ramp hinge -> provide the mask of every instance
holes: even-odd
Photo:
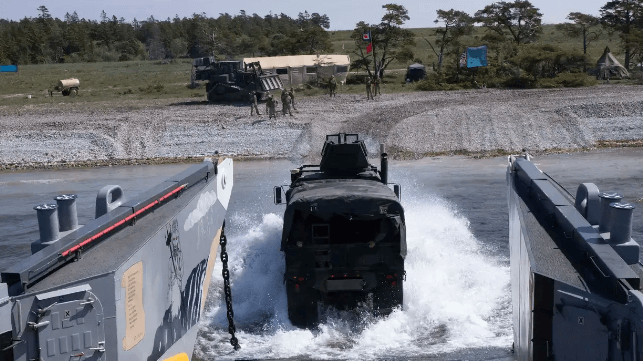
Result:
[[[92,305],[95,301],[94,299],[90,297],[87,301],[79,303],[81,305],[85,305],[89,304]]]
[[[44,308],[38,309],[37,311],[39,315],[42,315],[48,311],[54,306],[59,303],[57,302],[55,302],[50,305]]]
[[[94,348],[90,348],[88,349],[93,350],[99,352],[105,352],[104,343],[105,342],[99,342],[98,345],[98,347]]]
[[[34,328],[32,329],[36,330],[41,327],[47,326],[50,322],[48,321],[44,321],[39,323],[29,322],[27,324],[28,326]]]

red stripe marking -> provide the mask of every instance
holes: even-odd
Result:
[[[185,184],[180,186],[163,196],[158,200],[152,202],[138,211],[128,216],[120,221],[100,232],[65,251],[60,254],[64,257],[99,238],[109,233],[115,229],[130,221],[136,217],[141,214],[164,201],[173,195],[186,188],[188,186]]]

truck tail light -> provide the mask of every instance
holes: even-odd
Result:
[[[396,286],[397,285],[397,281],[398,279],[397,274],[393,274],[395,275],[386,275],[386,277],[385,277],[388,284],[388,285],[392,286]]]

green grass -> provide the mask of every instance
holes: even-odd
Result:
[[[19,66],[18,73],[0,73],[0,79],[4,85],[0,89],[0,105],[16,105],[39,104],[45,103],[111,101],[153,99],[182,98],[192,98],[199,97],[205,99],[205,88],[189,89],[187,86],[190,80],[191,59],[181,59],[175,62],[167,64],[151,61],[55,64],[29,65]],[[48,96],[48,90],[54,87],[59,79],[78,78],[80,82],[79,94],[74,98],[64,96],[59,92],[54,92],[53,98]],[[28,100],[28,94],[33,98]]]
[[[413,50],[416,58],[420,59],[425,65],[429,65],[433,63],[437,63],[437,57],[430,48],[424,39],[435,42],[435,28],[414,28],[410,29],[415,35],[416,46]],[[542,35],[537,43],[546,44],[554,44],[563,49],[575,49],[582,53],[582,38],[571,38],[556,29],[555,25],[544,25]],[[597,41],[591,43],[587,53],[591,63],[594,64],[602,54],[605,46],[609,46],[612,53],[622,64],[624,61],[624,55],[619,49],[619,39],[617,35],[613,35],[611,39],[605,31]],[[355,58],[357,56],[352,53],[356,50],[356,45],[354,41],[350,39],[351,30],[343,31],[330,31],[330,38],[334,48],[334,52],[340,54],[348,54]],[[480,39],[484,36],[487,30],[482,27],[476,27],[472,35],[463,37],[462,42],[464,46],[473,46],[486,45]],[[390,69],[397,69],[406,68],[411,62],[405,63],[401,63],[394,61],[389,66]],[[365,49],[366,43],[360,43]]]
[[[40,104],[80,103],[129,104],[144,103],[158,99],[169,102],[173,99],[205,101],[204,82],[200,88],[192,89],[187,87],[190,80],[191,59],[180,59],[167,65],[156,61],[141,61],[29,65],[19,66],[19,73],[1,73],[0,80],[3,85],[0,89],[0,106],[21,106]],[[404,72],[409,63],[393,62],[388,68],[382,86],[382,93],[393,93],[415,91],[414,85],[403,84]],[[429,48],[423,38],[434,40],[434,28],[429,28],[410,29],[416,36],[415,57],[427,65],[427,71],[432,72],[430,64],[437,62],[437,58]],[[564,49],[582,50],[582,39],[568,37],[556,29],[554,25],[545,25],[539,42],[545,44],[552,43]],[[588,50],[588,58],[593,65],[608,45],[619,61],[624,61],[617,35],[610,38],[605,32],[598,40],[591,44]],[[334,53],[348,54],[355,58],[351,53],[357,46],[350,38],[351,31],[330,31],[330,37],[334,47]],[[80,82],[80,92],[75,98],[65,97],[59,92],[54,92],[54,98],[48,96],[48,92],[60,79],[78,78]],[[478,26],[472,35],[463,38],[463,45],[474,46],[484,44],[480,40],[486,30]],[[614,84],[639,84],[643,82],[641,71],[637,68],[631,71],[632,78],[620,81],[612,80]],[[338,89],[339,93],[365,93],[364,85],[345,85]],[[325,94],[325,89],[313,89],[300,90],[299,95],[310,96]],[[360,72],[350,71],[353,76]],[[241,55],[237,58],[242,59],[245,55]],[[29,94],[32,98],[26,99]]]

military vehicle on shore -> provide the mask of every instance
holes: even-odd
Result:
[[[382,149],[380,170],[369,164],[366,146],[357,134],[341,134],[327,135],[322,152],[320,165],[304,165],[291,171],[291,183],[285,193],[286,206],[281,246],[281,250],[285,255],[285,276],[289,318],[296,327],[314,327],[319,320],[318,306],[331,305],[339,309],[350,309],[362,305],[371,306],[377,314],[387,314],[403,303],[404,260],[407,253],[404,211],[400,202],[401,188],[396,184],[389,188],[387,155]],[[275,204],[284,203],[282,185],[274,188]]]
[[[283,89],[283,85],[281,80],[277,74],[266,74],[261,68],[259,62],[244,63],[243,61],[216,61],[213,55],[210,57],[198,58],[193,60],[193,75],[195,81],[207,81],[206,86],[207,98],[209,102],[230,101],[247,101],[250,92],[255,91],[258,101],[266,100],[269,92],[278,89]]]
[[[59,81],[53,88],[49,90],[49,96],[52,97],[54,91],[60,91],[63,96],[69,96],[73,97],[77,95],[79,90],[80,84],[79,80],[75,78],[71,78],[69,79],[64,79]]]
[[[229,283],[225,245],[224,222],[233,184],[233,166],[231,158],[218,163],[208,159],[195,165],[134,197],[128,199],[118,185],[105,186],[97,194],[95,218],[84,225],[78,225],[75,195],[61,195],[54,198],[57,203],[35,206],[41,238],[31,244],[32,255],[0,273],[0,361],[123,360],[162,360],[187,361],[191,358],[213,271],[217,250],[220,243],[225,293],[229,297]],[[232,323],[229,330],[232,334],[231,343],[238,348]],[[229,322],[232,316],[231,304],[228,304]]]
[[[575,198],[556,181],[536,167],[527,153],[521,156],[510,156],[507,172],[509,217],[509,234],[514,344],[516,360],[641,360],[643,355],[643,294],[641,290],[643,275],[639,244],[631,238],[635,205],[621,202],[623,196],[615,192],[600,192],[598,187],[592,183],[579,184]]]

